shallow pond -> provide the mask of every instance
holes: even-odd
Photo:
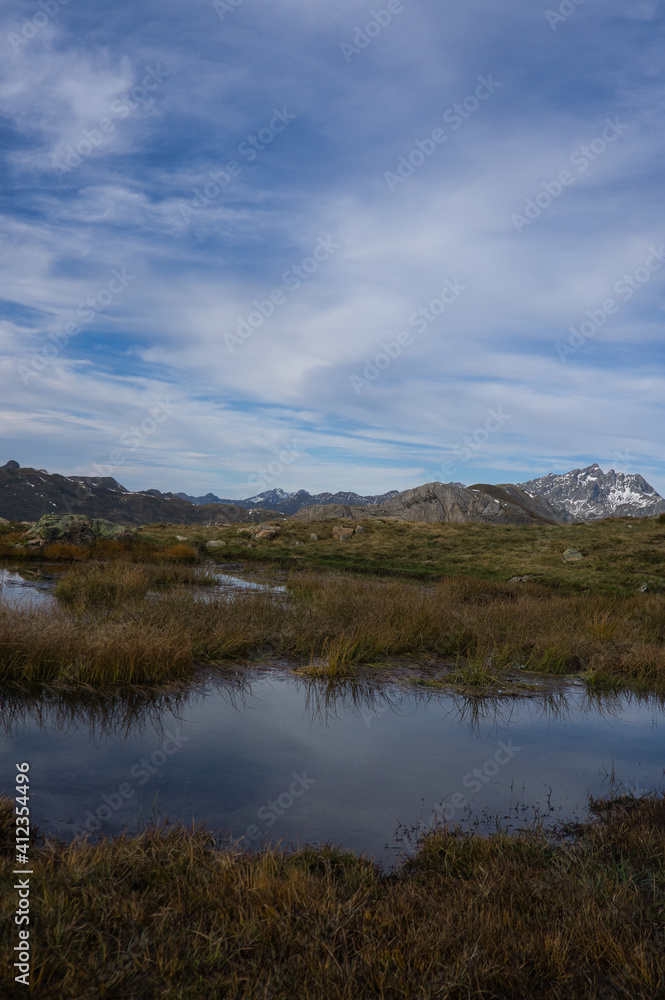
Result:
[[[665,761],[665,712],[661,702],[628,696],[592,701],[581,687],[568,687],[546,698],[471,701],[451,694],[424,695],[415,688],[348,689],[336,692],[274,671],[239,675],[227,681],[210,678],[196,690],[150,703],[136,698],[131,709],[118,700],[71,708],[56,700],[27,703],[6,696],[0,704],[2,773],[10,782],[16,762],[30,761],[32,817],[43,828],[68,839],[88,829],[114,835],[125,827],[133,832],[152,817],[201,824],[254,845],[282,840],[285,844],[333,842],[390,862],[414,844],[409,828],[427,828],[438,816],[488,831],[497,816],[514,829],[538,813],[546,823],[585,816],[589,793],[602,796],[617,788],[637,794],[662,786]]]
[[[24,576],[17,572],[4,568],[0,568],[0,599],[17,608],[24,608],[28,606],[41,606],[55,604],[55,598],[52,593],[56,580],[41,575],[32,577],[28,575]]]
[[[60,565],[45,564],[38,570],[23,569],[20,573],[16,568],[0,567],[0,599],[18,608],[29,606],[57,606],[54,590],[58,579],[68,572]],[[208,573],[217,580],[217,586],[187,586],[183,588],[202,600],[212,600],[220,596],[250,592],[286,593],[286,587],[269,582],[256,582],[233,574],[218,572],[209,568]],[[158,596],[156,592],[150,596]]]

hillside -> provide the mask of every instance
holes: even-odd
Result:
[[[113,478],[67,477],[30,468],[20,468],[16,462],[12,461],[0,468],[0,516],[12,520],[36,521],[44,515],[75,513],[135,526],[151,523],[199,524],[203,525],[257,522],[274,515],[272,511],[249,510],[233,505],[210,505],[196,506],[170,493],[162,494],[155,490],[133,493],[127,490]]]
[[[534,524],[561,524],[549,503],[534,499],[514,485],[496,487],[481,485],[466,488],[458,484],[430,483],[398,494],[383,503],[361,507],[344,505],[318,505],[301,509],[294,517],[299,520],[314,521],[330,517],[360,520],[370,518],[392,518],[411,522],[488,523],[507,525]]]

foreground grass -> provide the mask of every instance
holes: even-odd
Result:
[[[629,688],[640,691],[665,692],[665,595],[638,594],[628,598],[605,594],[587,595],[562,594],[537,584],[499,583],[471,577],[451,577],[431,587],[409,581],[295,573],[287,582],[287,594],[252,592],[224,595],[210,593],[205,601],[178,587],[159,596],[142,596],[151,571],[119,562],[102,567],[74,567],[59,587],[68,609],[18,610],[0,602],[0,685],[16,684],[27,691],[41,684],[94,688],[122,684],[158,685],[191,678],[197,665],[275,657],[287,658],[308,673],[332,678],[353,675],[362,664],[380,666],[396,656],[432,664],[439,681],[478,689],[503,683],[509,671],[582,675],[592,689]]]
[[[43,1000],[227,998],[231,1000],[373,1000],[492,997],[501,1000],[657,999],[665,994],[665,798],[594,802],[594,820],[579,829],[572,841],[553,841],[535,828],[516,836],[497,834],[487,838],[441,830],[429,833],[416,855],[397,874],[385,875],[370,861],[330,847],[300,850],[287,856],[272,850],[256,855],[220,848],[205,830],[151,830],[135,838],[67,845],[49,840],[32,850],[31,937],[33,992]],[[0,802],[3,877],[9,887],[13,878],[13,801]],[[2,942],[7,956],[16,942],[12,890],[2,894]],[[7,995],[14,995],[9,961],[1,971]]]

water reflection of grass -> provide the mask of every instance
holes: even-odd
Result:
[[[31,935],[33,974],[41,1000],[79,1000],[83,997],[129,997],[140,1000],[169,995],[196,998],[304,997],[320,1000],[378,997],[504,997],[513,1000],[576,1000],[580,997],[660,998],[665,975],[663,900],[665,893],[665,797],[655,796],[591,802],[593,819],[558,839],[534,827],[511,837],[502,831],[485,838],[444,828],[432,830],[398,873],[384,873],[369,860],[331,847],[253,854],[223,847],[203,829],[168,828],[148,831],[136,837],[66,845],[50,840],[32,849]],[[11,886],[14,863],[13,802],[0,803],[0,835],[3,875]],[[15,944],[14,896],[9,890],[1,896],[2,938],[6,955]],[[14,976],[7,962],[1,978],[9,996]]]

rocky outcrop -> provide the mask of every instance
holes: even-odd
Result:
[[[103,519],[92,519],[82,515],[46,515],[40,519],[35,527],[30,529],[22,535],[18,545],[47,545],[56,542],[71,544],[89,544],[98,539],[105,539],[123,541],[131,540],[134,536],[127,528]]]

